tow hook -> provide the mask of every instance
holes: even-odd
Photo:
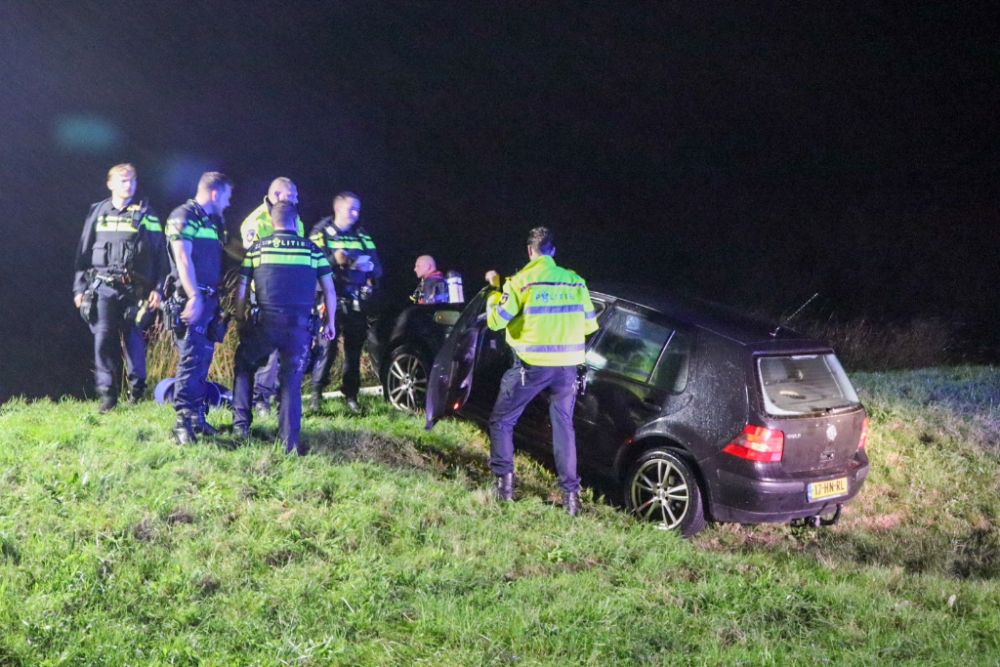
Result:
[[[834,514],[828,520],[819,515],[812,516],[805,519],[805,523],[810,526],[817,528],[823,526],[831,526],[837,523],[841,515],[843,504],[838,503]]]

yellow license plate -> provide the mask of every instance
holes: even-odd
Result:
[[[844,477],[835,479],[812,483],[808,484],[807,489],[808,499],[811,501],[848,494],[848,479]]]

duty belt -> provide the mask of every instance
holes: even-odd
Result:
[[[133,282],[131,278],[127,273],[123,272],[124,273],[104,274],[98,273],[93,277],[109,286],[120,286],[129,285]]]

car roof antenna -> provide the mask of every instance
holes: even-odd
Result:
[[[818,291],[810,297],[790,315],[781,319],[779,323],[774,330],[770,332],[771,337],[776,337],[780,330],[784,328],[794,319],[814,300],[819,296]]]

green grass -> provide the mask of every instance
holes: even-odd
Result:
[[[888,665],[1000,665],[1000,566],[997,372],[989,367],[854,375],[872,418],[871,475],[862,493],[833,528],[712,526],[689,542],[638,522],[587,494],[583,514],[574,521],[552,504],[553,477],[529,459],[518,457],[518,502],[499,506],[489,500],[485,436],[468,422],[446,421],[426,433],[421,419],[390,411],[379,399],[367,400],[365,417],[352,417],[334,400],[304,422],[304,437],[314,449],[308,458],[286,457],[274,437],[275,418],[262,420],[249,444],[224,437],[183,449],[169,440],[170,409],[150,402],[97,417],[94,403],[13,401],[0,407],[0,665]]]

